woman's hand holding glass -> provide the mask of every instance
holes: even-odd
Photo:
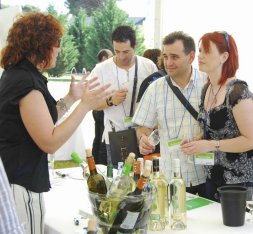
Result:
[[[189,143],[193,140],[191,136],[191,135],[184,133],[186,134],[183,134],[181,145],[181,149],[184,154],[187,155],[187,163],[193,163],[193,159],[194,155],[192,154],[187,154],[182,150],[182,146],[184,146],[184,145]]]

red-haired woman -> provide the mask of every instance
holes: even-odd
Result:
[[[200,40],[198,61],[199,59],[199,69],[207,73],[210,80],[203,89],[200,111],[198,118],[204,130],[203,139],[184,144],[182,147],[183,152],[188,155],[192,155],[207,152],[212,152],[214,157],[214,165],[210,166],[206,166],[207,172],[206,192],[209,199],[216,200],[217,187],[225,185],[238,185],[251,186],[253,182],[253,94],[249,91],[247,83],[234,77],[239,66],[237,47],[233,37],[226,32],[213,32],[203,35]]]
[[[49,191],[50,187],[47,154],[53,153],[68,140],[83,119],[87,112],[100,106],[106,97],[108,85],[95,89],[100,84],[94,79],[87,82],[81,81],[76,84],[74,78],[72,78],[68,94],[57,102],[52,97],[47,87],[47,79],[41,74],[45,70],[54,67],[56,63],[56,59],[60,50],[60,42],[63,32],[61,25],[52,15],[37,12],[33,12],[21,16],[13,25],[8,34],[6,47],[2,50],[0,63],[4,70],[0,82],[0,153],[12,190],[17,207],[18,214],[21,222],[26,227],[26,234],[34,233],[35,234],[44,233],[44,212],[43,192]],[[68,110],[73,103],[80,99],[79,103],[67,119],[59,125],[55,127],[55,122]]]

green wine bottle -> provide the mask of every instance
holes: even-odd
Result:
[[[90,175],[87,180],[88,188],[90,192],[101,194],[105,194],[107,193],[107,189],[105,180],[103,176],[97,172],[96,166],[95,164],[94,157],[92,156],[88,156],[87,158],[88,168],[89,166]]]

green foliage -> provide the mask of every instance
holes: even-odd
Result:
[[[66,31],[63,36],[61,42],[60,46],[61,50],[60,54],[58,56],[56,65],[53,69],[49,69],[48,72],[50,76],[56,76],[58,77],[70,71],[76,64],[78,62],[79,52],[76,45],[73,35],[70,35],[67,30],[68,28],[68,23],[67,18],[68,20],[68,15],[58,14],[57,12],[51,4],[47,9],[48,12],[56,17],[62,24],[66,29]]]
[[[61,76],[66,73],[71,71],[72,68],[77,64],[78,60],[79,52],[74,42],[74,40],[73,36],[68,34],[69,33],[65,33],[62,38],[60,48],[61,46],[61,51],[59,55],[58,56],[56,66],[52,69],[48,70],[49,75],[58,77]]]
[[[89,71],[94,67],[97,62],[96,56],[99,50],[103,48],[107,48],[113,51],[111,39],[111,34],[113,30],[117,27],[121,25],[128,25],[133,27],[137,32],[138,47],[136,50],[137,54],[142,54],[144,50],[143,42],[144,40],[137,29],[132,22],[128,19],[128,15],[123,11],[116,6],[116,0],[106,0],[105,6],[99,10],[93,13],[92,21],[88,29],[88,36],[86,39],[86,50],[85,57],[86,63],[86,67]]]
[[[85,56],[86,50],[85,41],[87,36],[86,21],[86,16],[85,11],[81,9],[78,14],[77,17],[74,17],[74,21],[73,24],[70,25],[69,30],[69,34],[73,36],[73,39],[77,48],[79,52],[79,56],[77,57],[78,61],[76,65],[75,66],[77,70],[77,72],[81,72],[84,67],[86,67]]]
[[[25,12],[36,11],[40,11],[40,9],[32,5],[26,5],[22,6],[22,11]]]
[[[93,11],[97,10],[104,5],[105,0],[66,0],[64,3],[67,8],[68,8],[70,13],[76,16],[77,16],[80,10],[81,9],[85,10],[88,16],[90,16],[91,15]]]

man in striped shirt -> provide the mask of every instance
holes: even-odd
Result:
[[[165,76],[153,82],[147,89],[142,98],[134,115],[133,122],[137,124],[137,134],[139,141],[140,152],[144,155],[152,153],[155,147],[149,142],[148,137],[151,131],[157,126],[159,131],[160,138],[161,158],[160,166],[162,171],[168,183],[173,176],[172,171],[172,158],[179,158],[181,162],[181,170],[182,176],[186,182],[187,192],[205,196],[205,183],[206,177],[203,166],[195,164],[194,160],[189,159],[179,150],[173,151],[168,147],[169,143],[176,139],[191,139],[201,134],[201,130],[198,123],[176,96],[168,84]],[[171,33],[164,38],[163,43],[163,56],[165,68],[168,75],[171,79],[173,85],[179,88],[179,89],[185,97],[197,111],[200,103],[201,90],[206,81],[206,74],[200,72],[192,67],[192,63],[195,57],[195,44],[193,38],[180,31]]]
[[[16,208],[11,192],[10,185],[7,178],[2,162],[1,157],[0,159],[0,233],[3,234],[24,234],[24,231],[22,226],[21,226],[17,215]]]

